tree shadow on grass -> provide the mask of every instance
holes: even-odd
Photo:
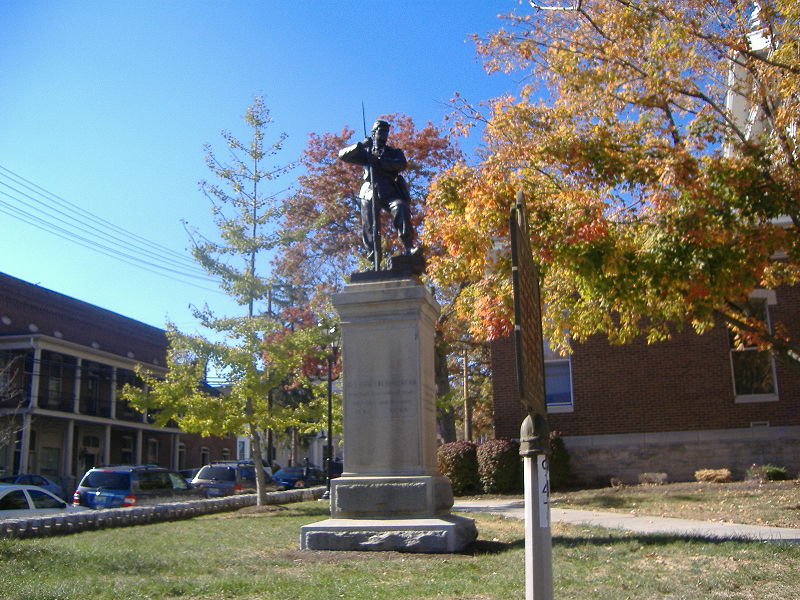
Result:
[[[680,494],[676,495],[673,495],[669,497],[674,500],[679,500],[685,502],[707,502],[707,500],[700,495],[691,495]]]
[[[621,532],[617,535],[559,536],[553,536],[552,541],[553,549],[562,548],[568,549],[584,546],[609,546],[635,543],[643,547],[666,547],[678,544],[719,545],[727,543],[756,544],[761,542],[748,539],[727,539],[687,535],[660,534],[634,535]],[[478,539],[461,553],[469,556],[495,555],[525,548],[525,539],[519,539],[508,542]]]
[[[558,536],[554,536],[552,540],[553,547],[573,548],[583,546],[611,546],[617,544],[626,544],[635,543],[645,547],[665,547],[678,544],[717,545],[734,543],[745,544],[762,544],[763,542],[757,540],[742,538],[722,538],[707,536],[672,534],[633,534],[620,531],[619,535],[614,535]]]
[[[608,494],[609,495],[597,495],[589,498],[577,499],[571,501],[569,506],[597,506],[601,508],[619,508],[629,506],[632,501],[627,497]]]
[[[519,539],[509,542],[502,542],[495,540],[484,540],[478,539],[459,554],[473,556],[494,555],[515,550],[524,549],[525,543],[525,539]]]
[[[306,502],[299,504],[291,504],[279,505],[284,509],[281,516],[290,516],[316,518],[331,518],[330,507],[327,502],[319,502],[315,503]]]

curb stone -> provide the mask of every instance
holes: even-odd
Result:
[[[160,522],[187,519],[203,515],[237,510],[244,507],[256,505],[256,494],[243,494],[220,498],[196,500],[186,502],[166,503],[148,506],[79,511],[72,514],[60,514],[38,517],[0,520],[0,537],[21,538],[42,537],[75,533],[83,531],[132,526]],[[320,499],[327,488],[323,486],[313,488],[271,492],[266,495],[266,504],[279,504]]]

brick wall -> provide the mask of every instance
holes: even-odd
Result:
[[[549,427],[565,436],[607,436],[624,434],[749,429],[753,423],[768,423],[771,428],[800,426],[800,369],[776,362],[778,401],[741,403],[735,401],[727,330],[723,327],[717,327],[700,336],[689,328],[675,333],[671,340],[648,345],[642,340],[623,346],[610,345],[603,336],[595,336],[584,343],[574,345],[572,358],[573,412],[549,414]],[[519,427],[525,413],[517,398],[513,340],[509,338],[493,343],[492,355],[495,432],[497,437],[519,437]],[[769,308],[774,326],[779,323],[796,339],[800,339],[800,288],[777,290],[777,303]]]

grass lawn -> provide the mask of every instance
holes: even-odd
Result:
[[[644,485],[585,490],[563,493],[554,493],[552,497],[553,507],[630,513],[646,515],[676,517],[699,520],[732,522],[747,524],[800,528],[800,480],[761,483],[755,482],[739,482],[720,484],[698,483],[678,483],[663,485]]]
[[[0,539],[0,595],[4,600],[205,599],[337,599],[392,600],[440,598],[459,599],[524,599],[523,566],[524,537],[522,521],[476,514],[480,539],[468,553],[453,555],[424,555],[389,552],[305,552],[298,550],[299,526],[327,517],[327,505],[322,502],[306,502],[264,510],[250,509],[176,522],[91,532],[45,539],[19,540]],[[558,525],[553,528],[555,598],[562,599],[664,599],[699,600],[730,599],[783,600],[800,597],[800,546],[736,541],[724,542],[689,540],[671,536],[642,536],[593,528]]]

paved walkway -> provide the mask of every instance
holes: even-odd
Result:
[[[629,531],[646,534],[661,534],[718,539],[741,539],[767,541],[779,541],[800,543],[800,529],[748,525],[729,523],[697,521],[674,518],[639,516],[623,513],[551,508],[551,521],[582,525],[588,525]],[[456,499],[453,510],[459,512],[486,512],[524,520],[524,500]]]

